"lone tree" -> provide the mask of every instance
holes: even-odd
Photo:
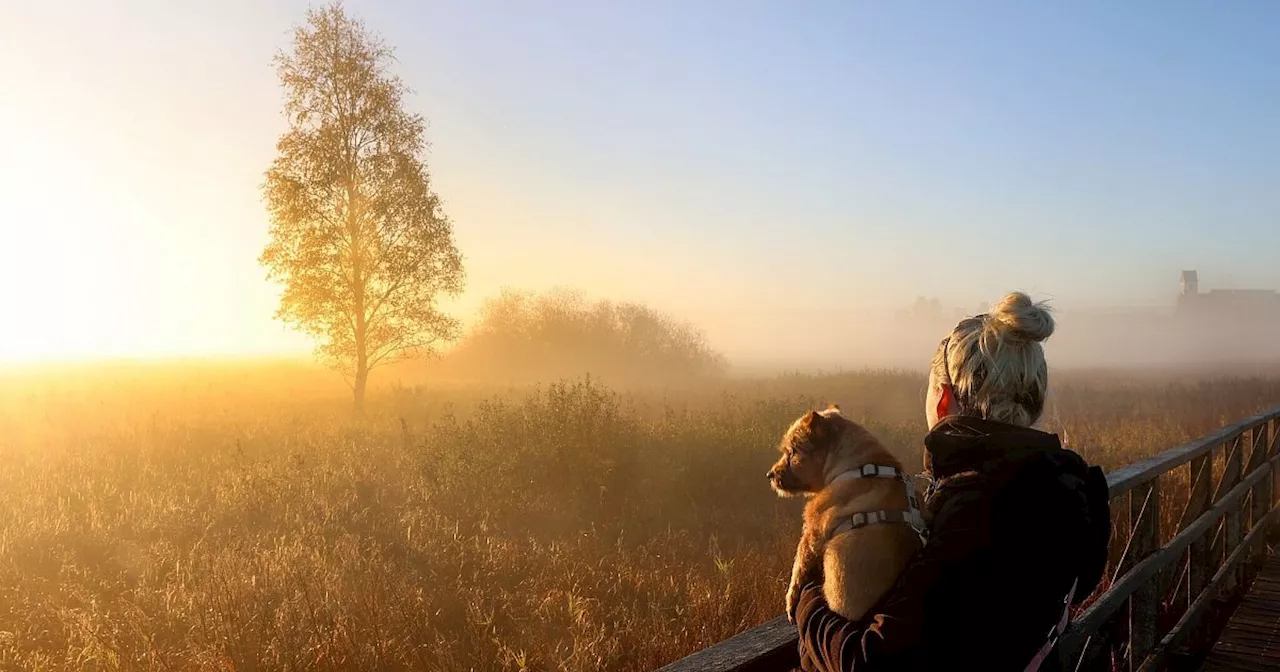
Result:
[[[432,353],[437,343],[456,337],[459,322],[439,311],[436,300],[441,293],[458,294],[464,280],[461,256],[453,243],[452,228],[431,185],[425,161],[424,118],[404,110],[402,100],[408,89],[390,70],[394,52],[360,22],[346,15],[340,3],[308,11],[306,23],[294,29],[292,52],[280,52],[274,59],[286,97],[284,109],[290,128],[277,142],[278,155],[267,172],[263,190],[271,218],[270,241],[259,259],[271,277],[285,286],[276,317],[318,338],[317,354],[341,370],[353,388],[355,409],[362,410],[369,371],[403,356]]]

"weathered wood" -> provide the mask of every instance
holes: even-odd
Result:
[[[1185,444],[1162,452],[1152,457],[1115,470],[1108,474],[1108,481],[1111,498],[1116,498],[1133,488],[1194,459],[1237,437],[1246,429],[1280,412],[1273,411],[1249,417],[1232,425],[1216,430]]]
[[[1209,507],[1213,475],[1213,462],[1211,453],[1197,458],[1191,463],[1190,488],[1190,495],[1178,525],[1178,531],[1185,530],[1190,523],[1200,518]],[[1191,601],[1202,591],[1209,575],[1208,562],[1209,543],[1202,535],[1193,541],[1189,551],[1188,568],[1188,597]]]
[[[1265,440],[1265,452],[1267,461],[1276,458],[1280,447],[1280,419],[1273,419],[1264,424]],[[1275,482],[1274,478],[1267,482],[1264,495],[1269,507],[1272,508],[1277,504]]]
[[[1159,544],[1160,495],[1160,476],[1133,489],[1128,493],[1130,518],[1132,531],[1125,559],[1129,562],[1141,561],[1155,553]],[[1157,639],[1157,619],[1161,597],[1159,581],[1152,579],[1137,587],[1129,601],[1129,636],[1131,669],[1136,669],[1134,662],[1143,660],[1155,646]]]
[[[796,627],[783,615],[757,627],[739,634],[661,668],[658,672],[775,672],[789,669],[799,665]]]
[[[1253,584],[1231,617],[1221,635],[1206,659],[1204,669],[1209,672],[1252,670],[1280,670],[1280,558],[1273,558],[1264,571]],[[1239,556],[1247,556],[1246,547],[1241,547]],[[1256,529],[1249,534],[1254,535]]]
[[[1273,479],[1263,479],[1252,490],[1250,499],[1251,507],[1248,517],[1247,529],[1253,530],[1257,524],[1272,509],[1268,488]],[[1268,447],[1267,423],[1263,423],[1250,430],[1251,446],[1247,473],[1251,473],[1269,460]],[[1262,547],[1254,546],[1247,563],[1242,563],[1237,576],[1238,581],[1248,580],[1244,573],[1252,574],[1260,565]]]
[[[1241,433],[1226,444],[1223,473],[1214,494],[1214,501],[1218,501],[1224,493],[1235,487],[1238,483],[1243,474],[1243,442]]]
[[[1243,434],[1234,439],[1229,446],[1219,491],[1229,490],[1238,484],[1242,475],[1246,445]],[[1224,558],[1239,546],[1243,534],[1242,511],[1244,502],[1243,498],[1240,503],[1228,510],[1224,523],[1222,554]],[[1233,574],[1228,576],[1226,590],[1234,591],[1239,578]]]
[[[1172,539],[1157,552],[1138,562],[1085,610],[1077,616],[1060,641],[1059,646],[1066,652],[1073,655],[1088,636],[1102,627],[1107,620],[1122,607],[1138,588],[1179,557],[1184,550],[1196,539],[1202,536],[1218,522],[1224,518],[1232,507],[1237,507],[1256,481],[1270,476],[1271,466],[1269,462],[1267,467],[1260,469],[1221,497],[1207,512]]]
[[[1247,431],[1250,446],[1245,473],[1251,473],[1268,459],[1266,425],[1262,424]],[[1266,498],[1265,488],[1267,481],[1262,481],[1252,491],[1251,505],[1246,521],[1246,528],[1251,529],[1256,523],[1270,508],[1269,503]]]
[[[1142,665],[1141,670],[1158,670],[1173,652],[1175,646],[1189,634],[1195,632],[1211,601],[1220,592],[1233,568],[1248,554],[1248,549],[1264,540],[1269,527],[1275,522],[1277,511],[1271,510],[1253,527],[1237,549],[1229,556],[1224,564],[1209,581],[1205,588],[1192,602],[1183,616],[1162,639],[1153,655]]]
[[[1133,491],[1129,503],[1132,530],[1116,576],[1109,588],[1075,619],[1058,645],[1059,661],[1067,669],[1097,669],[1088,665],[1095,653],[1108,666],[1107,653],[1117,647],[1145,669],[1170,657],[1173,645],[1187,639],[1214,603],[1211,598],[1226,590],[1242,560],[1280,517],[1271,507],[1280,497],[1280,434],[1277,430],[1279,408],[1245,419],[1153,457],[1111,472],[1107,477],[1112,500]],[[758,672],[787,670],[797,665],[795,628],[781,617],[662,668],[660,672]],[[1190,471],[1188,499],[1173,539],[1159,547],[1159,477],[1188,462]],[[1150,611],[1166,593],[1163,589],[1172,565],[1186,556],[1187,607],[1173,630],[1161,637]],[[1214,450],[1226,444],[1222,478],[1214,484]],[[1220,531],[1218,555],[1212,555],[1210,536]],[[1249,534],[1240,539],[1247,521]],[[1125,635],[1128,629],[1128,641],[1114,639]],[[1240,440],[1247,432],[1248,444]],[[1128,614],[1119,610],[1130,605]]]
[[[1194,459],[1190,465],[1189,496],[1177,529],[1181,531],[1205,513],[1209,509],[1213,482],[1213,456],[1211,452]],[[1190,609],[1196,598],[1204,589],[1212,572],[1209,566],[1210,541],[1203,534],[1192,541],[1187,553],[1186,592],[1187,605],[1186,609]],[[1188,633],[1187,639],[1193,648],[1201,648],[1207,644],[1208,632],[1201,628]]]
[[[1267,423],[1269,439],[1268,458],[1273,459],[1280,455],[1280,418],[1272,418]],[[1280,503],[1280,487],[1277,483],[1280,479],[1280,469],[1278,469],[1269,483],[1268,488],[1268,499],[1272,507]]]
[[[1104,628],[1089,635],[1078,657],[1073,664],[1062,664],[1061,667],[1067,670],[1079,670],[1083,671],[1103,669],[1108,670],[1112,669],[1110,662],[1110,655],[1117,647],[1118,642],[1114,641],[1111,635],[1115,632],[1115,628]],[[1058,655],[1064,660],[1069,660],[1070,652],[1064,651],[1063,647],[1059,645]]]

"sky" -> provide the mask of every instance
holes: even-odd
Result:
[[[345,7],[397,49],[397,72],[414,91],[406,106],[429,119],[429,167],[465,258],[468,289],[447,307],[465,319],[500,289],[578,288],[591,297],[644,302],[699,325],[730,358],[766,357],[828,350],[857,339],[860,328],[923,295],[966,309],[1018,288],[1053,301],[1063,316],[1091,308],[1171,305],[1181,268],[1198,268],[1202,287],[1280,287],[1280,39],[1280,5],[1266,2],[1190,3],[529,2],[348,0]],[[269,226],[259,187],[285,125],[272,58],[304,16],[308,3],[279,0],[0,1],[0,286],[5,287],[0,360],[133,356],[305,353],[311,345],[272,318],[279,292],[257,263]]]

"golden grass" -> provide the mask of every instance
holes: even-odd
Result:
[[[876,431],[911,464],[918,464],[923,380],[916,375],[882,372],[735,381],[697,388],[614,391],[584,380],[521,390],[401,387],[375,392],[366,418],[352,418],[342,390],[304,370],[212,367],[141,373],[124,365],[95,373],[10,374],[0,395],[0,669],[205,669],[648,670],[779,614],[801,503],[775,499],[763,479],[784,424],[804,410],[832,400]],[[1259,377],[1190,381],[1162,375],[1131,384],[1101,375],[1057,376],[1048,424],[1091,460],[1114,467],[1280,402],[1280,379]]]

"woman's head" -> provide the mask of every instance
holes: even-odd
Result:
[[[947,415],[974,416],[1021,426],[1031,426],[1038,420],[1043,409],[1047,387],[1047,368],[1041,343],[1053,333],[1054,322],[1047,305],[1033,302],[1025,293],[1016,292],[1007,295],[986,314],[962,320],[940,344],[931,364],[926,414],[930,428]]]

